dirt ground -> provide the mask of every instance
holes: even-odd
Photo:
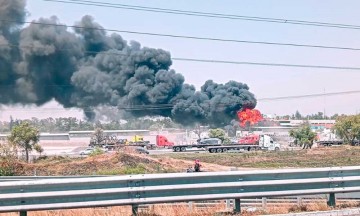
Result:
[[[23,176],[30,176],[34,175],[43,176],[70,175],[110,175],[133,174],[156,173],[185,172],[189,167],[193,166],[193,161],[184,160],[167,157],[161,158],[154,158],[147,155],[137,154],[130,150],[129,151],[118,153],[111,153],[83,158],[74,158],[58,156],[54,156],[46,157],[33,163],[15,162],[14,169],[14,175]],[[230,167],[226,166],[208,163],[203,163],[203,169],[206,171],[227,171],[231,169]]]
[[[214,154],[208,153],[198,154],[186,153],[172,154],[158,155],[152,156],[160,159],[163,158],[170,158],[191,161],[198,159],[203,162],[213,164],[229,167],[237,167],[241,169],[250,168],[262,169],[273,168],[290,168],[323,167],[346,166],[355,166],[360,165],[360,147],[346,146],[340,146],[336,147],[322,147],[306,150],[297,150],[277,152],[260,152],[226,153]]]

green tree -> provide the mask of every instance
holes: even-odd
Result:
[[[105,136],[102,128],[96,128],[93,134],[92,139],[95,143],[93,144],[97,145],[101,144],[105,139]]]
[[[335,130],[336,134],[340,136],[340,138],[344,139],[344,141],[350,143],[350,144],[356,139],[360,140],[360,114],[356,115],[344,116],[338,117],[338,118],[336,123],[333,129]]]
[[[37,145],[34,145],[34,149],[38,154],[39,152],[40,158],[41,156],[41,155],[44,151],[43,147],[39,144],[35,144]]]
[[[307,149],[312,147],[313,143],[316,138],[316,133],[311,131],[311,129],[309,125],[304,125],[297,129],[293,129],[289,131],[289,135],[295,139],[295,144],[300,145],[303,149]]]
[[[0,146],[0,176],[10,176],[14,175],[17,163],[17,153],[16,146],[7,142],[5,143],[1,143]]]
[[[302,116],[299,111],[296,111],[295,116],[296,121],[297,120],[301,120],[302,118]]]
[[[105,153],[104,150],[100,149],[102,148],[97,147],[88,155],[91,157],[101,155]]]
[[[29,152],[31,152],[34,147],[39,141],[40,134],[38,129],[29,124],[29,123],[25,121],[20,124],[14,127],[13,128],[10,135],[8,137],[8,141],[16,145],[20,148],[24,150],[26,155],[26,161],[29,162]]]
[[[221,140],[223,143],[226,138],[226,134],[224,130],[219,128],[216,129],[210,129],[209,132],[209,137],[212,138],[217,138]]]

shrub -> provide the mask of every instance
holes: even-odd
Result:
[[[102,148],[96,147],[89,155],[90,157],[95,156],[101,155],[105,153],[104,150],[100,149]]]

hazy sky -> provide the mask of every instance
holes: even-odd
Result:
[[[56,15],[62,23],[71,25],[85,15],[92,15],[104,28],[157,33],[231,39],[291,43],[311,44],[360,48],[360,30],[330,28],[270,23],[209,18],[166,14],[88,6],[48,2],[41,0],[28,0],[29,20]],[[186,82],[195,85],[198,89],[207,79],[212,79],[217,82],[226,82],[230,80],[234,80],[246,83],[250,86],[251,91],[259,98],[312,94],[330,92],[360,90],[360,71],[274,67],[184,62],[174,61],[172,68],[185,76]],[[126,41],[137,40],[144,46],[164,49],[171,52],[172,57],[211,59],[234,61],[246,61],[276,63],[360,67],[360,51],[348,51],[263,45],[202,41],[127,34],[121,34]],[[185,0],[180,1],[158,0],[134,0],[130,1],[114,0],[105,0],[108,2],[177,9],[241,15],[301,20],[359,25],[360,15],[358,11],[360,7],[360,1],[354,0],[341,1],[335,0],[320,1],[310,0],[293,1],[283,0],[199,0],[195,1]],[[360,94],[350,95],[265,102],[259,101],[257,108],[264,113],[290,114],[298,110],[302,113],[311,113],[326,110],[327,114],[340,113],[353,113],[360,112]],[[81,111],[73,110],[63,110],[55,101],[40,108],[11,108],[3,107],[0,118],[7,119],[10,114],[18,118],[30,117],[67,116],[82,116]]]

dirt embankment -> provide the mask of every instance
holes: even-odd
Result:
[[[22,162],[18,162],[15,164],[14,175],[23,176],[30,176],[34,175],[43,176],[72,175],[110,175],[133,174],[156,173],[181,172],[185,172],[187,168],[193,166],[193,161],[182,160],[170,158],[153,158],[145,155],[141,155],[134,153],[113,153],[111,154],[107,154],[85,158],[53,157],[51,157],[29,164]],[[206,171],[223,171],[230,170],[230,167],[207,163],[203,163],[203,169]]]

